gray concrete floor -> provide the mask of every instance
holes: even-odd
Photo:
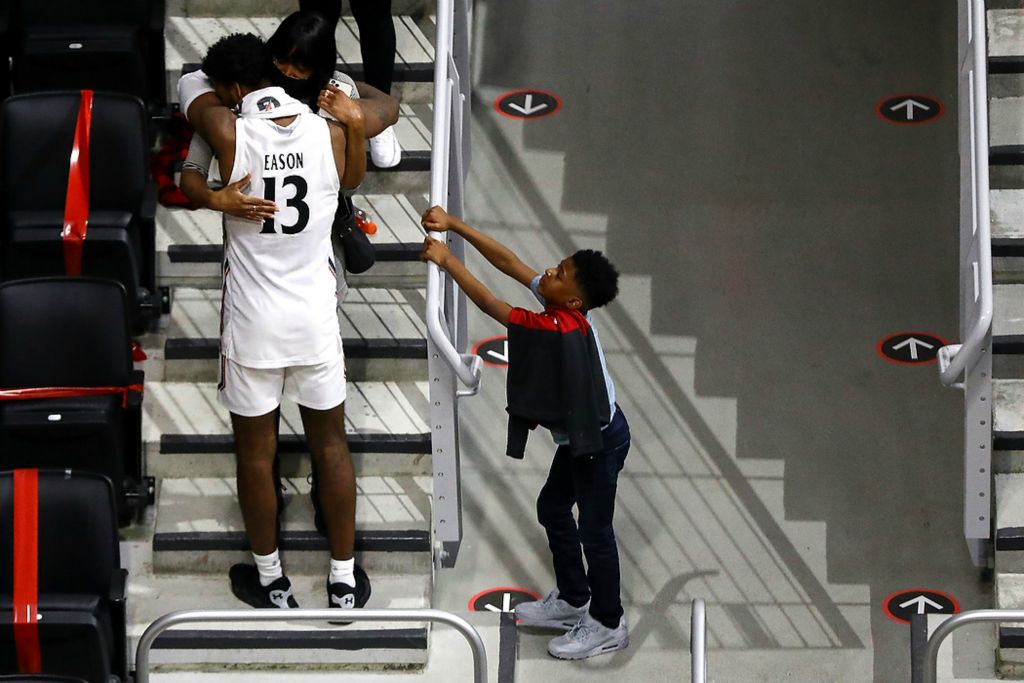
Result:
[[[879,339],[899,330],[922,330],[957,339],[957,187],[955,76],[955,6],[924,1],[831,3],[796,0],[784,3],[478,3],[474,162],[466,215],[545,266],[579,246],[602,246],[627,277],[628,295],[597,318],[619,347],[612,361],[634,429],[635,448],[624,475],[618,526],[635,648],[590,666],[547,662],[541,636],[524,635],[521,680],[595,680],[626,672],[654,681],[685,677],[688,600],[705,596],[712,619],[711,677],[715,680],[908,680],[909,632],[885,616],[880,603],[894,591],[924,586],[952,593],[965,609],[991,605],[991,588],[971,565],[961,535],[961,397],[940,386],[934,366],[906,367],[884,363],[873,350]],[[502,424],[502,371],[488,369],[484,396],[463,402],[467,536],[459,568],[438,575],[438,607],[463,610],[469,596],[488,585],[523,585],[545,592],[551,584],[546,548],[531,507],[548,458],[543,435],[534,436],[526,464],[503,461]],[[500,91],[532,87],[554,91],[565,103],[557,115],[525,124],[496,116],[490,101]],[[918,127],[892,126],[874,116],[875,103],[895,93],[928,93],[947,104],[943,119]],[[963,640],[963,674],[986,670],[984,635]],[[726,493],[732,507],[695,506],[695,497],[710,501],[702,476]],[[481,339],[499,333],[493,324],[473,316],[470,337]],[[686,361],[664,350],[671,339],[693,350]],[[694,547],[734,548],[706,562]],[[794,611],[806,608],[816,624],[809,631]],[[487,277],[504,294],[516,285]],[[730,514],[746,522],[741,530],[726,521]],[[765,578],[769,565],[782,579]]]

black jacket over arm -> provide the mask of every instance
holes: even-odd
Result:
[[[586,318],[578,311],[563,309],[548,309],[541,313],[535,313],[516,307],[510,313],[508,328],[508,349],[507,410],[509,414],[507,456],[523,458],[528,430],[538,424],[568,433],[571,452],[577,456],[595,453],[603,449],[601,429],[611,418],[606,385],[596,342]]]

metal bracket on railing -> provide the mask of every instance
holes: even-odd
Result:
[[[944,375],[950,366],[954,358],[961,350],[963,344],[955,344],[953,345],[944,346],[939,349],[937,354],[938,366],[940,376]],[[964,389],[964,382],[956,382],[948,385],[951,388]]]
[[[480,356],[473,354],[459,354],[462,361],[468,368],[469,371],[476,379],[475,383],[468,389],[456,391],[456,398],[461,398],[473,396],[479,392],[482,382],[482,373],[483,361]]]
[[[172,627],[188,623],[211,622],[237,622],[241,623],[293,621],[329,621],[343,618],[347,621],[399,622],[436,622],[451,626],[461,633],[470,644],[474,662],[474,683],[487,683],[486,651],[482,639],[474,627],[461,617],[441,610],[431,609],[380,609],[376,610],[358,609],[352,610],[326,609],[248,610],[195,610],[174,612],[161,616],[148,627],[140,638],[136,654],[135,683],[149,683],[149,654],[154,641],[163,632]]]

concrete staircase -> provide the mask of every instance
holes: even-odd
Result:
[[[422,319],[425,273],[417,258],[422,239],[417,218],[426,207],[429,173],[434,22],[425,3],[394,2],[398,49],[395,93],[403,101],[397,133],[405,153],[396,169],[371,169],[354,203],[369,212],[377,224],[377,264],[366,274],[349,279],[349,292],[339,312],[347,364],[346,428],[356,468],[358,488],[356,558],[373,580],[369,607],[429,608],[433,583],[431,544],[431,473],[425,327]],[[131,651],[145,627],[163,613],[182,609],[243,607],[228,590],[228,566],[249,557],[234,481],[234,445],[227,414],[216,402],[220,285],[221,215],[160,207],[158,215],[158,284],[171,287],[174,307],[159,331],[144,336],[146,378],[144,432],[146,468],[158,481],[157,503],[144,522],[124,531],[123,548],[128,569]],[[243,664],[253,668],[418,670],[426,664],[430,633],[426,624],[355,624],[345,627],[295,622],[284,624],[200,624],[166,633],[154,645],[152,661],[158,670],[221,671]],[[286,402],[282,410],[280,447],[286,506],[280,535],[283,561],[301,607],[324,607],[328,553],[326,540],[315,531],[307,479],[310,463],[297,408]],[[254,32],[268,37],[295,2],[169,2],[166,36],[169,94],[182,70],[198,62],[211,43],[230,32]],[[360,78],[359,52],[353,18],[344,16],[338,28],[339,64]]]

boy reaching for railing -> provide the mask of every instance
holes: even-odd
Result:
[[[508,328],[508,370],[507,395],[509,418],[508,455],[522,458],[528,429],[539,424],[549,429],[557,446],[548,477],[537,499],[538,520],[544,526],[552,554],[556,586],[543,600],[517,605],[516,616],[522,625],[568,630],[548,643],[549,654],[562,659],[581,659],[628,647],[628,629],[620,598],[620,569],[613,523],[617,478],[630,447],[630,431],[624,414],[615,402],[615,392],[590,312],[614,299],[617,293],[618,272],[600,251],[580,250],[540,274],[522,262],[510,249],[435,206],[424,213],[421,223],[427,231],[451,231],[463,237],[497,269],[531,289],[545,309],[539,313],[513,307],[493,295],[441,242],[427,236],[421,257],[447,271],[469,298],[484,312]],[[578,507],[578,525],[571,508]]]

